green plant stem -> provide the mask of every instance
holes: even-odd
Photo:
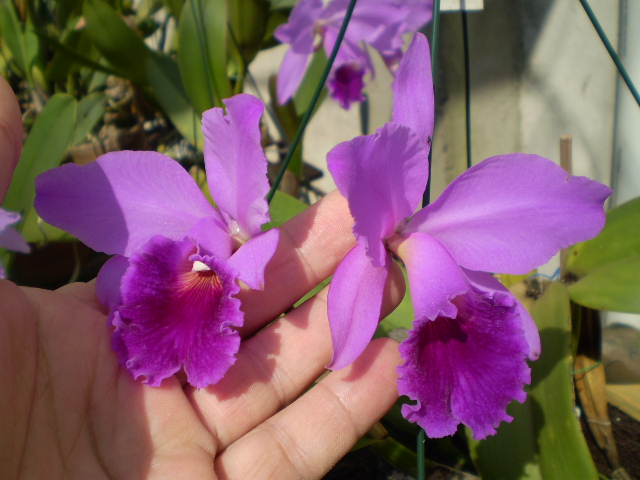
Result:
[[[420,428],[417,438],[416,448],[417,450],[417,480],[425,480],[425,433],[424,429]]]
[[[581,3],[586,13],[604,45],[635,100],[639,107],[640,105],[640,94],[636,88],[627,71],[605,33],[596,17],[587,0],[580,0]]]
[[[300,128],[298,129],[276,178],[266,198],[269,203],[270,203],[275,193],[293,156],[311,116],[311,115],[324,86],[336,57],[352,15],[357,0],[351,0],[348,7],[334,46],[317,88],[316,89],[309,106],[301,120]]]
[[[461,13],[462,17],[463,43],[465,76],[465,106],[466,128],[466,146],[467,168],[471,168],[472,164],[471,141],[471,114],[470,110],[471,106],[471,93],[470,70],[470,53],[469,46],[468,23],[467,11],[463,9]]]
[[[435,102],[435,97],[437,77],[437,61],[438,53],[440,18],[440,0],[434,0],[433,6],[432,27],[431,50],[432,72],[434,95],[434,100]],[[432,162],[433,140],[432,138],[431,147],[428,158],[429,167],[429,175],[426,187],[423,195],[422,206],[424,207],[430,203],[431,179],[431,166]]]

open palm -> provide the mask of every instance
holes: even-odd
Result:
[[[277,317],[330,273],[354,244],[346,201],[337,194],[329,196],[283,226],[278,250],[265,272],[266,288],[260,292],[244,290],[240,293],[246,318],[242,333],[244,339],[236,363],[218,384],[199,391],[182,385],[176,376],[165,380],[160,388],[152,388],[134,380],[119,364],[111,348],[105,312],[96,300],[93,284],[71,284],[55,292],[22,288],[0,280],[0,469],[0,478],[48,479],[233,478],[320,478],[397,399],[395,367],[399,360],[395,343],[387,338],[373,342],[354,365],[330,374],[302,397],[332,357],[324,291],[282,317]],[[4,80],[0,78],[0,194],[4,194],[20,151],[21,125],[15,98]],[[387,286],[385,310],[398,303],[404,287],[397,271]]]

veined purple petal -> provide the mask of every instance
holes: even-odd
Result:
[[[266,266],[271,259],[276,250],[279,240],[279,230],[275,228],[256,236],[240,247],[231,257],[228,262],[229,266],[238,272],[238,278],[254,290],[264,290],[264,273]]]
[[[386,251],[385,262],[381,267],[375,267],[361,245],[356,245],[345,257],[336,270],[332,279],[328,296],[328,312],[333,348],[333,357],[327,368],[337,370],[345,367],[353,362],[362,352],[371,340],[380,319],[381,308],[384,286],[390,267],[392,259],[390,254]]]
[[[359,243],[365,247],[375,267],[385,265],[386,252],[382,240],[391,236],[400,222],[413,213],[422,198],[422,193],[428,177],[427,152],[424,145],[410,128],[399,124],[387,123],[373,135],[357,137],[350,141],[339,144],[327,154],[327,160],[329,169],[341,193],[348,199],[351,213],[355,221],[354,232]]]
[[[219,218],[207,217],[199,220],[187,233],[186,237],[192,241],[198,248],[198,254],[210,256],[215,256],[219,259],[225,261],[231,257],[235,242],[236,242],[230,234],[226,226]]]
[[[472,429],[473,439],[480,440],[496,433],[495,428],[503,421],[511,422],[512,418],[506,412],[507,405],[514,399],[522,403],[527,398],[522,386],[530,382],[530,370],[526,363],[529,348],[525,340],[518,308],[512,296],[497,292],[492,295],[472,288],[468,293],[453,300],[459,311],[455,319],[440,316],[434,320],[417,320],[407,339],[399,347],[404,363],[397,370],[401,376],[398,383],[399,393],[417,401],[416,405],[404,405],[401,410],[405,418],[420,425],[429,437],[436,438],[454,434],[460,422]]]
[[[309,63],[310,58],[310,54],[302,54],[296,53],[290,48],[284,57],[277,76],[277,96],[279,105],[283,105],[293,97],[301,83]]]
[[[234,228],[237,223],[239,235],[246,240],[260,233],[260,226],[269,221],[268,205],[265,198],[269,190],[267,175],[267,160],[261,146],[260,121],[265,106],[259,99],[248,94],[240,94],[224,101],[227,112],[225,116],[221,108],[213,108],[203,113],[203,129],[205,136],[205,162],[209,187],[213,198],[227,221],[231,233],[235,235]]]
[[[430,146],[434,127],[434,95],[431,68],[431,60],[428,41],[422,33],[416,33],[407,51],[400,62],[393,85],[394,98],[392,116],[392,121],[408,126],[414,130],[426,145]]]
[[[525,338],[529,347],[529,352],[527,356],[531,360],[537,360],[541,352],[541,346],[539,333],[536,325],[533,319],[527,310],[507,288],[490,274],[483,272],[476,272],[462,268],[468,280],[477,290],[484,291],[486,295],[493,296],[498,292],[502,292],[503,294],[512,296],[517,305]]]
[[[9,225],[19,222],[20,216],[18,213],[10,212],[0,208],[0,247],[13,251],[24,253],[28,253],[31,249],[19,232]]]
[[[45,221],[74,235],[95,250],[107,253],[129,256],[154,235],[162,235],[177,241],[201,218],[220,214],[209,204],[195,182],[177,161],[155,152],[133,151],[106,153],[94,162],[83,166],[68,164],[45,172],[36,178],[36,198],[34,204],[36,211]]]
[[[96,281],[96,295],[100,303],[111,312],[116,309],[122,302],[121,293],[120,291],[122,278],[126,272],[130,265],[128,258],[120,255],[115,255],[108,260],[102,267],[99,272]]]
[[[397,253],[406,265],[415,319],[428,319],[433,320],[438,317],[444,317],[455,318],[458,309],[450,302],[455,298],[468,291],[469,287],[461,271],[444,247],[435,238],[419,232],[410,235],[400,243]]]
[[[234,362],[240,343],[240,338],[234,327],[242,326],[243,318],[239,300],[232,297],[239,291],[235,272],[223,262],[214,257],[197,255],[195,246],[190,241],[175,241],[156,235],[130,258],[131,265],[122,279],[122,303],[113,317],[113,324],[116,328],[112,336],[112,343],[122,365],[136,378],[143,376],[150,386],[159,386],[162,380],[184,368],[189,383],[199,389],[218,382]],[[199,268],[194,269],[194,262],[199,262]]]
[[[332,72],[331,76],[328,82],[328,86],[331,97],[340,103],[341,107],[348,110],[353,102],[359,102],[365,100],[362,91],[364,84],[363,77],[365,72],[363,68],[356,64],[344,64]]]
[[[605,218],[603,203],[612,192],[608,187],[585,177],[570,176],[552,161],[536,155],[510,154],[490,158],[466,171],[450,184],[437,200],[417,213],[407,226],[407,231],[421,231],[437,238],[447,249],[458,264],[471,270],[518,274],[524,274],[547,261],[562,248],[595,237],[604,226]]]

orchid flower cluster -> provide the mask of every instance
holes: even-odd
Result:
[[[371,339],[379,321],[384,286],[395,255],[401,259],[408,273],[415,318],[407,339],[399,346],[402,358],[398,391],[417,403],[403,406],[403,416],[423,427],[431,438],[454,434],[460,422],[470,427],[476,440],[494,434],[499,422],[511,420],[505,409],[512,400],[524,401],[531,377],[527,359],[536,360],[541,350],[537,328],[522,304],[488,272],[526,274],[568,245],[594,237],[604,225],[603,203],[612,190],[588,178],[570,176],[554,163],[537,155],[513,154],[489,158],[462,174],[431,204],[417,211],[429,174],[428,158],[434,126],[434,104],[429,47],[425,36],[417,34],[396,68],[392,120],[374,133],[337,145],[328,155],[328,167],[351,210],[357,243],[336,269],[329,291],[328,312],[334,354],[328,368],[341,369],[356,360]],[[238,329],[243,323],[238,280],[255,290],[264,288],[264,272],[279,243],[279,231],[260,229],[268,220],[266,159],[260,144],[261,101],[244,93],[225,101],[226,114],[218,107],[203,113],[205,163],[214,207],[179,163],[156,152],[112,152],[85,166],[66,164],[37,177],[35,209],[44,220],[71,233],[95,250],[114,255],[100,271],[95,288],[100,301],[109,311],[112,345],[123,367],[153,387],[183,369],[190,384],[200,389],[219,381],[231,366],[240,347]],[[292,73],[281,77],[279,100],[289,98],[299,83],[318,31],[328,49],[334,44],[338,14],[347,2],[335,0],[324,9],[320,0],[302,0],[294,10],[289,23],[279,29],[278,36],[293,45],[284,61]],[[354,14],[353,31],[392,62],[397,60],[399,34],[428,19],[417,14],[424,2],[362,2]],[[347,48],[334,70],[332,94],[346,105],[358,98],[363,71],[372,72],[368,56],[355,39],[347,36]]]
[[[347,30],[328,78],[328,87],[331,97],[340,103],[343,108],[348,109],[352,103],[363,101],[364,74],[375,75],[372,59],[367,47],[377,50],[391,71],[394,72],[402,56],[403,34],[416,31],[431,20],[433,0],[360,0],[356,4]],[[274,34],[277,39],[290,46],[283,60],[277,79],[277,95],[280,103],[284,104],[292,97],[300,85],[310,62],[310,57],[321,47],[328,57],[335,44],[350,1],[346,0],[334,0],[323,7],[323,0],[300,0],[294,8],[287,23],[278,27]]]

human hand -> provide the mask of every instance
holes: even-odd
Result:
[[[240,294],[245,314],[244,339],[235,364],[218,384],[200,391],[182,386],[177,377],[167,378],[159,388],[147,387],[121,368],[111,347],[105,312],[96,300],[93,284],[71,284],[55,292],[33,289],[21,289],[6,281],[0,281],[0,451],[0,478],[117,478],[221,478],[320,478],[397,399],[395,368],[399,361],[395,342],[388,339],[375,340],[352,366],[330,374],[303,396],[331,358],[331,345],[326,314],[326,290],[265,327],[320,281],[328,276],[354,244],[348,207],[341,196],[330,195],[283,226],[278,250],[265,271],[265,291],[243,290]],[[0,116],[1,188],[6,188],[19,151],[15,139],[21,139],[21,123],[14,96],[4,81],[0,79]],[[388,311],[398,302],[405,287],[397,270],[388,285],[383,308]]]

